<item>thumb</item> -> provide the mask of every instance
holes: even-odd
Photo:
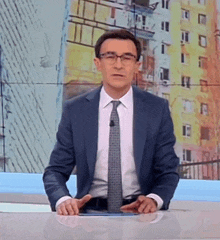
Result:
[[[88,194],[86,195],[80,199],[78,201],[78,207],[80,208],[84,206],[87,202],[91,200],[92,196],[91,194]]]
[[[122,210],[130,210],[136,207],[138,203],[137,199],[135,202],[125,205],[120,208]]]

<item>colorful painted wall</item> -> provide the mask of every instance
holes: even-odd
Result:
[[[64,92],[64,99],[68,99],[94,88],[101,83],[101,75],[97,72],[93,62],[94,56],[94,46],[99,36],[108,29],[125,28],[133,32],[141,41],[143,52],[141,57],[142,65],[137,75],[134,79],[134,84],[147,91],[169,100],[171,112],[174,123],[176,137],[177,141],[175,149],[184,167],[180,171],[182,178],[205,179],[220,179],[220,165],[219,161],[220,151],[220,71],[219,44],[220,37],[219,4],[217,0],[210,1],[204,0],[170,0],[146,1],[118,0],[112,1],[90,0],[72,0],[68,20],[68,32],[65,55]]]
[[[214,0],[68,0],[26,0],[21,2],[2,0],[0,4],[1,8],[0,25],[0,87],[1,92],[0,117],[0,171],[17,172],[42,172],[49,161],[49,156],[55,142],[55,135],[61,112],[62,102],[97,87],[103,79],[93,63],[94,56],[94,45],[101,34],[110,29],[127,29],[134,33],[141,43],[143,49],[141,59],[142,64],[137,75],[133,78],[133,84],[144,90],[168,100],[174,124],[176,139],[175,150],[180,159],[181,166],[179,170],[182,178],[201,179],[220,179],[220,68],[220,0]]]

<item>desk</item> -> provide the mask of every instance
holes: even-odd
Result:
[[[0,240],[13,240],[17,239],[28,240],[41,240],[48,239],[52,240],[81,239],[114,240],[121,239],[125,240],[144,239],[202,239],[220,239],[220,210],[210,210],[204,211],[196,210],[169,210],[167,211],[160,211],[156,213],[143,215],[127,216],[58,216],[55,212],[37,213],[10,213],[4,212],[0,213]]]
[[[129,217],[73,217],[57,216],[56,213],[51,213],[47,198],[43,189],[42,174],[1,173],[0,184],[0,240],[21,240],[42,240],[47,239],[54,240],[77,239],[75,240],[86,239],[116,240],[118,239],[129,240],[140,239],[200,239],[220,239],[220,196],[219,192],[220,186],[220,181],[190,180],[181,179],[174,196],[174,200],[171,202],[169,211],[161,211],[157,214],[149,215],[141,215]],[[70,180],[67,184],[73,196],[76,190],[75,176],[71,176]]]

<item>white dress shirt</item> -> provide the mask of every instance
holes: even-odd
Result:
[[[140,186],[138,182],[134,158],[133,149],[133,93],[132,86],[129,90],[124,96],[119,99],[113,99],[108,95],[103,86],[100,93],[99,111],[98,124],[98,140],[97,159],[95,167],[94,177],[91,188],[89,192],[93,197],[107,198],[108,184],[108,161],[109,139],[110,125],[109,127],[110,119],[110,115],[113,107],[112,100],[118,100],[122,103],[117,107],[118,115],[119,115],[120,133],[121,159],[122,187],[123,199],[127,199],[132,198],[133,195],[137,195],[141,194]],[[150,194],[146,196],[152,198],[157,202],[157,208],[160,209],[163,203],[163,201],[158,195],[154,194]],[[69,196],[65,196],[57,200],[56,207],[62,202],[70,198]]]

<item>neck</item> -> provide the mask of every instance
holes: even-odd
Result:
[[[114,88],[108,86],[107,87],[104,83],[103,86],[106,92],[111,98],[115,99],[119,99],[125,95],[129,90],[131,86],[130,84],[128,87],[122,89]]]

